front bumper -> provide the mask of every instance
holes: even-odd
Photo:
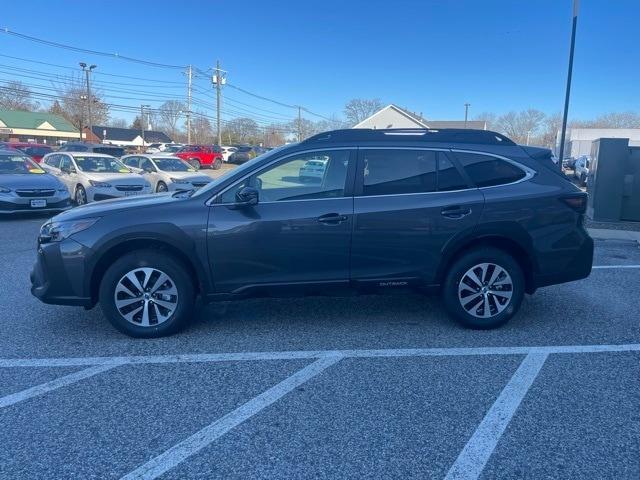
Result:
[[[111,199],[140,195],[146,195],[154,192],[150,187],[146,187],[141,190],[128,192],[118,190],[114,187],[102,188],[94,187],[85,188],[87,196],[87,201],[90,202]]]
[[[92,250],[75,241],[70,237],[60,242],[44,244],[38,247],[37,258],[30,276],[31,284],[31,293],[44,303],[50,304],[92,307],[95,303],[92,299],[86,281],[86,271],[87,259],[92,256]]]
[[[29,212],[59,212],[71,208],[71,202],[69,194],[58,195],[47,197],[20,197],[16,195],[2,195],[0,198],[0,215],[5,214],[11,214]],[[32,207],[31,200],[47,202],[45,207]]]

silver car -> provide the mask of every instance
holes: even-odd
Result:
[[[78,205],[82,205],[90,202],[115,198],[152,193],[151,185],[139,174],[134,172],[119,160],[109,155],[85,152],[59,152],[46,155],[40,163],[46,170],[55,175],[64,183]]]
[[[70,197],[66,187],[55,177],[47,173],[35,162],[18,150],[0,150],[0,214],[8,214],[29,211],[52,212],[59,212],[70,208],[71,204]]]
[[[156,154],[154,155],[134,155],[126,156],[121,159],[123,163],[132,169],[141,173],[151,184],[153,189],[157,192],[161,192],[181,190],[188,190],[200,188],[211,182],[212,178],[205,174],[198,174],[192,166],[180,158],[167,155]]]

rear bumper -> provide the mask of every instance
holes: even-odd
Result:
[[[581,241],[575,249],[562,251],[561,256],[557,261],[555,267],[546,271],[539,272],[533,276],[533,283],[534,289],[551,285],[569,282],[587,278],[590,274],[592,269],[594,248],[594,243],[585,230],[581,228],[580,231]]]
[[[85,287],[85,259],[91,255],[92,251],[71,239],[67,239],[59,243],[41,245],[38,249],[36,262],[30,275],[31,285],[31,294],[44,303],[51,304],[92,307],[94,303],[89,293]]]

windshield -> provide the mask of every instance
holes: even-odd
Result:
[[[213,189],[231,177],[242,173],[246,171],[250,171],[254,166],[256,162],[260,161],[268,157],[275,156],[284,149],[297,144],[286,144],[288,145],[283,145],[256,157],[243,164],[238,167],[228,171],[226,173],[210,182],[206,186],[201,188],[193,193],[192,196],[198,196],[205,195]]]
[[[93,173],[131,173],[131,170],[118,160],[112,157],[78,156],[74,156],[77,166],[81,171]]]
[[[172,158],[154,157],[153,159],[155,163],[159,170],[163,171],[172,172],[194,172],[195,170],[188,164],[182,160],[178,158]]]
[[[166,146],[164,150],[164,152],[173,153],[177,152],[182,149],[182,147],[178,145],[172,145],[170,146]]]
[[[36,173],[41,174],[46,173],[38,165],[29,158],[20,154],[0,154],[0,175],[9,174],[25,174]]]

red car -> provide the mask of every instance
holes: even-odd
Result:
[[[38,163],[42,160],[43,156],[54,151],[51,147],[45,144],[30,143],[24,142],[11,142],[7,143],[4,143],[5,146],[11,148],[16,149],[21,151]]]
[[[174,155],[190,163],[194,168],[199,169],[205,167],[209,167],[217,170],[220,168],[223,162],[223,157],[221,148],[216,145],[186,145],[176,152]]]

